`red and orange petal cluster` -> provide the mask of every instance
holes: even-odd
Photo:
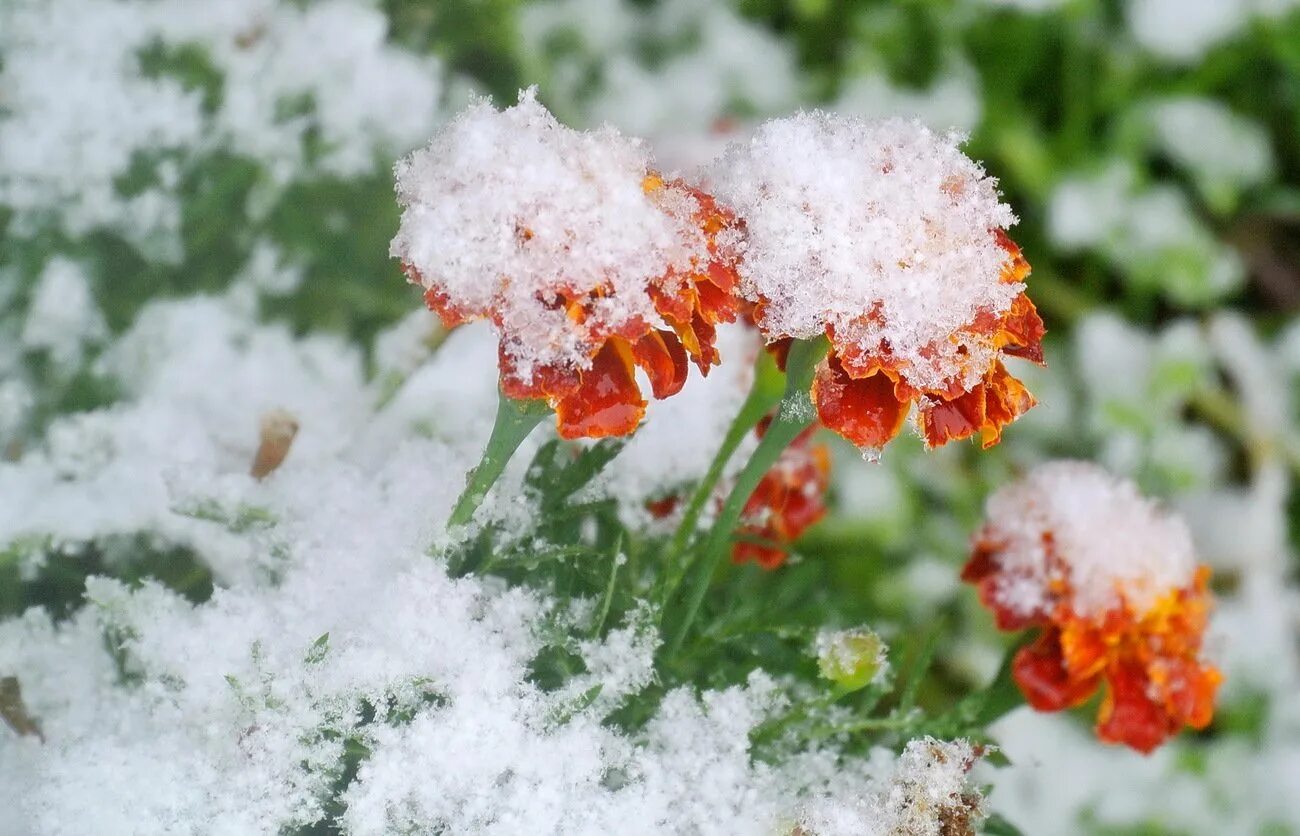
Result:
[[[788,559],[790,545],[807,529],[826,514],[825,496],[829,486],[830,463],[829,452],[824,445],[813,442],[814,424],[795,439],[781,454],[776,464],[764,476],[743,509],[737,540],[732,547],[732,562],[741,563],[752,560],[767,570],[777,569]],[[760,438],[770,423],[769,417],[756,428]]]
[[[734,260],[719,247],[719,233],[737,226],[735,215],[717,203],[713,197],[680,181],[667,182],[652,173],[641,184],[651,198],[668,190],[683,192],[695,199],[694,222],[705,235],[710,259],[686,272],[670,270],[649,288],[650,301],[668,329],[637,320],[612,329],[594,313],[599,303],[613,292],[611,285],[580,294],[558,285],[548,305],[564,309],[571,322],[585,328],[584,343],[589,345],[590,368],[580,369],[565,365],[534,367],[527,378],[520,374],[507,347],[509,336],[503,332],[499,352],[502,392],[514,399],[545,400],[556,411],[559,434],[565,438],[621,436],[633,432],[645,414],[646,404],[635,378],[636,366],[646,372],[655,398],[662,399],[677,393],[686,382],[690,360],[705,374],[721,360],[715,342],[717,324],[735,320],[739,303],[734,292],[737,281]],[[469,320],[444,293],[435,288],[425,292],[426,303],[449,328]],[[421,281],[408,264],[407,272],[412,281]],[[526,240],[532,233],[524,228],[519,232]]]
[[[1188,587],[1171,590],[1147,609],[1138,613],[1124,602],[1098,615],[1078,616],[1071,605],[1068,585],[1054,590],[1051,604],[1029,615],[1018,614],[1002,604],[999,590],[1007,580],[998,570],[998,544],[978,541],[961,577],[978,587],[981,600],[994,614],[999,628],[1008,632],[1037,626],[1041,631],[1034,641],[1018,651],[1013,661],[1012,675],[1030,705],[1040,711],[1058,711],[1080,705],[1105,685],[1096,727],[1099,739],[1148,753],[1186,726],[1201,730],[1212,720],[1215,694],[1223,675],[1200,656],[1210,605],[1208,567],[1200,567]]]
[[[827,330],[832,349],[816,374],[812,394],[821,422],[860,448],[879,449],[899,433],[914,403],[918,406],[918,424],[927,446],[931,448],[978,434],[985,449],[999,442],[1002,429],[1034,405],[1036,401],[1019,380],[1006,371],[1001,355],[1020,357],[1042,364],[1041,340],[1046,330],[1030,298],[1022,291],[1003,314],[982,312],[966,327],[948,338],[960,345],[985,344],[996,350],[993,360],[973,387],[965,388],[965,368],[942,388],[920,389],[907,382],[899,362],[885,342],[870,350],[838,340],[833,328]],[[1031,271],[1018,246],[1000,230],[995,231],[996,240],[1009,256],[1000,280],[1007,283],[1021,283]],[[866,321],[879,316],[878,310],[866,313]]]

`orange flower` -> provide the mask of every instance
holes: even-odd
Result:
[[[492,317],[502,335],[499,350],[502,391],[513,399],[543,399],[556,411],[559,434],[565,438],[618,436],[632,433],[644,416],[646,404],[635,378],[635,367],[640,367],[648,376],[654,397],[661,400],[679,392],[687,378],[689,357],[704,375],[721,360],[715,342],[717,323],[734,321],[737,314],[735,261],[718,235],[737,228],[736,217],[707,194],[678,180],[667,182],[652,172],[641,182],[644,193],[669,213],[689,205],[691,222],[707,242],[708,261],[694,260],[687,272],[670,268],[647,288],[653,308],[666,328],[635,318],[612,327],[605,323],[600,312],[617,298],[612,283],[581,294],[557,284],[544,304],[549,310],[562,310],[579,333],[582,351],[591,364],[585,369],[562,363],[532,365],[525,376],[518,367],[507,325],[496,313]],[[435,284],[425,292],[425,301],[449,328],[476,317],[460,308]],[[411,282],[429,286],[428,280],[409,264],[403,265]],[[522,227],[517,233],[523,247],[533,238],[533,231]]]
[[[806,529],[821,519],[827,510],[823,500],[829,485],[830,462],[828,449],[824,445],[811,442],[815,425],[803,433],[783,451],[777,462],[761,481],[745,505],[738,534],[755,539],[737,541],[732,548],[732,561],[737,564],[752,560],[765,569],[772,570],[783,564],[788,556],[788,548]],[[760,423],[757,432],[760,438],[770,422],[770,418]]]
[[[960,134],[932,132],[914,119],[868,120],[814,110],[761,124],[746,141],[732,144],[710,173],[717,194],[745,220],[745,259],[739,267],[741,295],[755,303],[755,320],[768,343],[827,337],[831,350],[816,371],[812,395],[822,422],[865,451],[877,451],[898,433],[915,405],[919,432],[930,448],[979,433],[985,448],[998,442],[1002,428],[1032,406],[1035,401],[1002,364],[1003,356],[1020,356],[1041,363],[1042,322],[1024,291],[1029,265],[1003,231],[1017,221],[986,171],[962,152]]]
[[[993,612],[998,628],[1009,632],[1036,626],[1041,631],[1032,643],[1020,649],[1013,660],[1012,675],[1031,706],[1040,711],[1057,711],[1080,705],[1104,685],[1105,693],[1097,721],[1098,738],[1148,753],[1183,727],[1203,728],[1212,720],[1214,696],[1223,675],[1202,659],[1201,648],[1210,606],[1208,567],[1194,569],[1190,582],[1157,593],[1155,583],[1135,583],[1133,578],[1111,579],[1112,591],[1105,606],[1084,605],[1081,585],[1109,582],[1094,564],[1084,573],[1071,565],[1081,559],[1069,547],[1085,526],[1073,526],[1066,519],[1057,527],[1043,526],[1042,508],[1036,508],[1024,517],[1014,532],[1006,520],[992,518],[978,536],[961,578],[977,587],[981,602]],[[1018,553],[1032,537],[1038,555],[1029,563]],[[1038,491],[1051,489],[1041,478],[1031,487]],[[1105,525],[1107,520],[1093,518],[1086,525]],[[1108,533],[1095,530],[1091,535],[1100,540]],[[1086,495],[1094,499],[1103,495],[1094,489]]]
[[[937,343],[927,352],[939,368],[941,356],[944,372],[938,385],[917,386],[883,339],[872,351],[864,351],[856,339],[842,339],[833,327],[826,328],[832,347],[814,382],[812,395],[822,423],[862,449],[879,449],[900,431],[914,402],[917,406],[918,424],[928,448],[980,434],[984,449],[999,442],[1002,428],[1036,404],[1023,384],[1006,370],[1001,355],[1021,357],[1042,364],[1043,323],[1029,297],[1022,291],[1004,313],[981,312],[969,323],[946,339],[957,351],[941,352]],[[1017,245],[1000,230],[994,231],[997,242],[1009,255],[1000,280],[1006,283],[1021,283],[1031,270]],[[861,319],[865,327],[880,314],[872,310]],[[970,366],[976,362],[984,364],[976,370]],[[951,365],[953,355],[960,359]]]

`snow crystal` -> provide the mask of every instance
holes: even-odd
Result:
[[[973,746],[966,740],[944,742],[926,736],[908,743],[892,768],[892,774],[883,787],[849,804],[815,801],[806,805],[800,824],[801,831],[812,836],[940,836],[970,832],[983,818],[983,798],[968,780],[968,773],[980,758]]]
[[[19,431],[27,418],[29,411],[34,404],[35,399],[29,384],[17,379],[7,379],[0,382],[0,445],[4,445],[7,450],[9,444],[16,440]]]
[[[1097,615],[1119,604],[1118,595],[1138,614],[1146,612],[1159,598],[1190,584],[1197,564],[1190,533],[1184,521],[1141,495],[1134,484],[1087,462],[1058,461],[1040,465],[1020,480],[998,490],[987,501],[985,526],[976,537],[992,549],[1001,575],[1007,580],[998,587],[999,602],[1017,613],[1029,615],[1049,605],[1055,584],[1067,582],[1074,613],[1083,616]]]
[[[1007,256],[992,233],[1016,221],[1009,208],[1000,202],[995,181],[960,151],[961,134],[936,134],[917,122],[894,119],[870,121],[818,112],[806,112],[762,124],[748,143],[735,143],[713,169],[718,195],[746,220],[749,241],[740,268],[743,293],[765,303],[763,326],[769,337],[810,337],[832,328],[840,342],[855,342],[871,353],[885,340],[894,356],[906,362],[902,375],[918,388],[937,388],[952,375],[960,353],[967,377],[981,375],[988,365],[966,353],[991,355],[992,346],[961,345],[947,338],[982,311],[1004,312],[1024,285],[999,281]]]
[[[446,338],[449,332],[443,326],[436,314],[426,308],[417,307],[392,326],[377,335],[374,342],[373,361],[378,375],[394,381],[400,381],[417,371],[428,358],[438,344]]]
[[[1280,363],[1260,340],[1250,322],[1241,314],[1230,311],[1216,312],[1209,324],[1207,336],[1216,356],[1236,385],[1239,401],[1253,429],[1268,436],[1284,437],[1289,433],[1295,412],[1290,391],[1275,382],[1285,377]]]
[[[684,32],[696,32],[689,50],[672,56],[658,66],[646,66],[631,58],[632,51],[619,51],[611,54],[605,68],[605,90],[592,102],[590,113],[593,120],[607,120],[637,134],[704,131],[740,106],[747,112],[765,114],[781,111],[797,100],[798,88],[794,50],[763,28],[749,23],[724,4],[699,3],[694,0],[670,0],[657,6],[644,24],[642,37],[653,42],[680,43]]]
[[[217,121],[235,150],[265,162],[279,179],[285,179],[304,162],[303,138],[317,131],[321,152],[316,164],[329,173],[349,177],[374,170],[379,150],[406,150],[428,131],[437,112],[439,88],[434,63],[387,45],[387,17],[367,4],[344,0],[328,0],[296,7],[292,3],[267,4],[259,0],[260,9],[209,42],[214,61],[225,71],[224,93]],[[284,117],[285,103],[307,98],[313,106],[299,115]],[[203,30],[188,32],[192,24],[179,22],[183,35],[203,38]]]
[[[74,370],[80,365],[86,344],[101,340],[106,334],[106,326],[95,300],[89,278],[78,263],[57,256],[47,264],[37,280],[20,339],[25,349],[46,351],[55,366],[66,371]]]
[[[847,81],[835,107],[837,111],[869,118],[896,116],[915,118],[935,130],[959,129],[970,132],[979,126],[982,112],[978,75],[970,66],[956,65],[925,89],[916,90],[895,86],[884,73],[863,75]]]
[[[459,479],[481,447],[495,402],[491,334],[481,324],[458,329],[386,399],[361,378],[358,352],[324,338],[295,339],[282,327],[255,324],[249,312],[225,298],[150,303],[99,365],[121,385],[122,403],[57,421],[41,445],[0,466],[0,515],[0,548],[37,535],[73,544],[144,531],[163,545],[181,542],[215,573],[217,590],[198,604],[152,581],[133,587],[102,577],[86,582],[86,604],[58,623],[40,608],[0,623],[0,676],[18,676],[28,710],[41,722],[47,742],[8,737],[0,748],[0,832],[66,834],[153,830],[183,833],[282,832],[325,820],[340,808],[344,833],[375,834],[404,830],[510,834],[766,834],[795,819],[803,799],[817,797],[826,809],[847,809],[869,794],[884,797],[890,769],[870,776],[829,749],[812,749],[782,767],[753,760],[749,735],[784,705],[780,689],[761,673],[726,691],[672,690],[642,730],[629,734],[603,722],[625,699],[652,686],[658,634],[649,608],[635,608],[605,637],[574,640],[587,670],[550,692],[530,682],[529,667],[559,619],[559,602],[490,578],[453,579],[425,550],[455,497]],[[260,483],[247,474],[258,443],[258,419],[280,405],[301,424],[290,456]],[[348,757],[360,758],[355,778],[335,797]],[[528,455],[501,480],[516,493]]]
[[[237,514],[240,505],[257,506],[264,500],[245,476],[257,450],[261,417],[279,408],[288,410],[302,422],[293,453],[276,477],[295,472],[305,477],[314,463],[345,448],[366,403],[359,354],[336,339],[318,337],[296,342],[283,327],[255,328],[220,300],[198,299],[149,305],[133,328],[101,357],[98,374],[113,380],[132,400],[104,410],[66,415],[54,421],[44,442],[16,464],[0,464],[0,544],[49,536],[64,542],[81,542],[147,531],[160,540],[194,547],[229,581],[250,573],[248,545],[228,536],[221,525],[192,514],[215,503]]]
[[[397,167],[397,190],[404,214],[390,250],[465,316],[491,318],[506,338],[505,349],[517,363],[520,379],[528,380],[537,365],[589,366],[591,322],[577,324],[556,300],[560,293],[573,300],[599,295],[593,318],[606,333],[640,321],[653,324],[661,322],[647,291],[651,282],[709,258],[704,233],[692,222],[695,200],[670,188],[661,199],[646,193],[642,182],[652,170],[649,155],[639,143],[609,128],[583,133],[563,126],[537,101],[535,88],[521,93],[518,105],[497,112],[488,101],[477,101],[434,137],[427,148],[403,160]]]
[[[149,201],[152,189],[134,197],[119,196],[113,180],[126,172],[137,154],[192,145],[201,138],[201,96],[173,79],[147,77],[139,70],[136,56],[151,40],[154,30],[144,24],[144,7],[140,4],[59,0],[19,0],[0,9],[0,51],[4,56],[0,87],[6,94],[0,122],[0,201],[23,216],[59,212],[67,229],[74,234],[100,224],[129,229],[161,229],[174,235],[179,226],[179,209],[172,203],[161,206]],[[59,79],[59,95],[50,95],[51,79]],[[50,20],[66,21],[66,25],[52,26]]]
[[[26,234],[51,218],[69,234],[80,235],[100,226],[113,229],[155,259],[179,260],[180,210],[176,189],[188,165],[201,155],[222,148],[253,157],[266,166],[272,179],[281,183],[305,166],[344,176],[374,170],[377,153],[406,150],[430,130],[437,112],[439,88],[436,64],[387,45],[385,15],[365,3],[339,0],[307,5],[271,0],[226,0],[219,4],[196,4],[191,0],[20,0],[0,6],[0,89],[5,91],[0,120],[0,203],[18,211],[15,231]],[[172,61],[210,69],[220,83],[220,96],[205,102],[205,90],[185,85],[166,68]],[[51,79],[58,79],[58,95],[49,95]]]

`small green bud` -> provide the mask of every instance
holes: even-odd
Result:
[[[816,652],[821,675],[847,691],[856,691],[884,676],[888,670],[887,644],[874,632],[864,627],[847,630],[822,632],[816,640]]]

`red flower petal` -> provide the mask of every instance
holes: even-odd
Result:
[[[954,399],[924,403],[919,410],[919,418],[923,436],[928,447],[939,447],[950,441],[968,438],[981,429],[985,422],[986,406],[985,385],[981,383]]]
[[[1010,375],[998,360],[980,384],[950,400],[932,401],[920,407],[919,416],[922,432],[928,446],[936,448],[950,441],[964,439],[978,432],[981,436],[982,446],[986,449],[1000,442],[1001,429],[1037,403],[1019,380]]]
[[[1216,668],[1186,659],[1175,659],[1167,662],[1167,678],[1161,688],[1167,710],[1171,715],[1192,728],[1202,729],[1212,721],[1215,693],[1224,676]]]
[[[742,516],[741,533],[766,540],[772,544],[740,541],[733,545],[732,560],[738,564],[752,559],[766,569],[775,569],[783,563],[789,554],[784,544],[791,543],[827,513],[824,497],[829,485],[830,458],[828,450],[822,445],[812,443],[812,427],[795,439],[761,481],[747,501]],[[762,437],[770,420],[766,419],[757,426],[757,434]]]
[[[565,367],[542,366],[533,368],[531,378],[525,380],[520,376],[513,356],[508,353],[503,346],[499,345],[498,350],[501,389],[507,397],[519,400],[544,399],[553,404],[557,401],[574,393],[581,384],[581,376],[576,370]]]
[[[907,416],[909,404],[901,402],[896,398],[893,381],[884,372],[854,380],[844,371],[836,358],[832,356],[818,368],[812,387],[812,396],[822,423],[842,436],[856,446],[866,448],[880,448],[899,433]]]
[[[654,398],[664,399],[680,391],[686,380],[688,372],[688,357],[680,342],[673,333],[655,330],[640,338],[633,346],[633,354],[636,362],[646,373],[650,380]]]
[[[779,568],[788,559],[788,552],[783,549],[771,547],[749,542],[738,542],[733,545],[732,552],[732,562],[736,564],[742,564],[749,561],[757,562],[762,569],[770,571]]]
[[[1177,731],[1181,724],[1177,719],[1171,718],[1149,694],[1150,682],[1144,670],[1137,664],[1117,665],[1106,673],[1110,688],[1099,712],[1097,728],[1098,737],[1104,741],[1122,743],[1147,754]]]
[[[452,304],[448,296],[438,288],[430,288],[425,291],[424,300],[427,307],[438,315],[444,326],[450,329],[465,323],[469,319]],[[415,271],[411,268],[410,273],[416,275]]]
[[[1018,651],[1013,661],[1013,677],[1031,706],[1040,711],[1058,711],[1078,705],[1087,700],[1095,691],[1099,682],[1099,676],[1077,681],[1070,676],[1060,650],[1059,633],[1053,628],[1049,628],[1034,642]]]
[[[985,419],[981,426],[982,448],[987,449],[995,445],[1000,441],[1002,428],[1011,423],[1036,404],[1036,401],[1021,382],[1007,372],[1000,360],[994,366],[985,380],[983,386],[985,393]]]
[[[618,338],[611,338],[601,349],[593,359],[592,367],[582,373],[580,386],[576,391],[560,400],[556,407],[558,431],[562,438],[571,439],[581,437],[596,438],[629,434],[636,428],[644,414],[646,406],[635,380],[633,368],[633,354],[626,342]]]
[[[994,558],[998,550],[977,539],[973,547],[971,555],[960,574],[960,580],[969,583],[978,583],[998,572],[998,564]]]
[[[720,362],[720,354],[715,344],[716,336],[716,326],[697,313],[692,322],[690,329],[697,343],[698,348],[693,354],[696,364],[702,375],[707,376],[710,367]]]
[[[1013,302],[1008,312],[1003,318],[997,341],[1005,354],[1027,359],[1040,365],[1044,362],[1041,342],[1046,332],[1045,326],[1033,303],[1025,293],[1021,293]]]
[[[1020,248],[1002,229],[995,229],[994,234],[996,242],[1008,253],[1009,259],[1003,268],[1001,280],[1008,283],[1023,282],[1031,272],[1031,267],[1024,257]]]

